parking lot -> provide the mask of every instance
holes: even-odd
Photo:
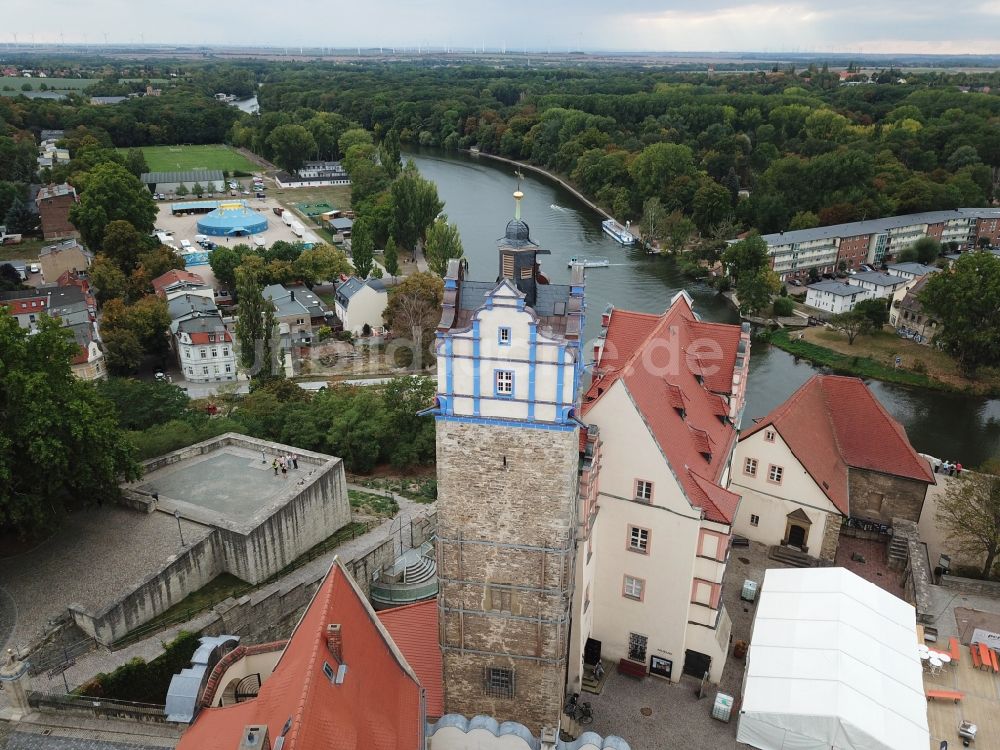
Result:
[[[267,231],[248,237],[210,237],[211,241],[222,245],[253,244],[254,238],[262,237],[268,246],[276,241],[299,242],[302,238],[297,237],[278,215],[273,212],[273,207],[284,206],[273,198],[260,199],[253,197],[242,196],[238,199],[227,196],[209,198],[205,200],[245,200],[250,208],[267,216],[268,226]],[[158,214],[155,225],[157,229],[173,233],[174,245],[180,247],[181,240],[187,240],[198,249],[194,237],[199,234],[197,223],[202,214],[174,216],[171,212],[171,206],[175,201],[159,201],[158,206]],[[307,223],[297,216],[297,220],[304,225]],[[196,270],[202,266],[191,266],[192,270]]]

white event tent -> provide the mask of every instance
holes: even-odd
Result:
[[[929,747],[927,708],[917,647],[914,607],[844,568],[771,569],[766,572],[758,602],[745,674],[737,740],[760,750],[923,750]]]

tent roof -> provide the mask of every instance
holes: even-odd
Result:
[[[738,740],[763,750],[839,748],[846,750],[910,750],[929,746],[927,708],[917,647],[914,607],[841,567],[813,569],[771,569],[766,572],[759,600],[748,657]]]

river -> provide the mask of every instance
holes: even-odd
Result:
[[[738,317],[722,297],[706,285],[680,275],[673,260],[622,247],[601,231],[600,217],[559,186],[526,172],[522,182],[522,217],[530,226],[532,239],[552,253],[541,258],[542,267],[554,283],[568,283],[568,262],[571,257],[608,258],[612,266],[587,270],[587,340],[598,335],[600,314],[609,303],[622,308],[660,314],[677,291],[685,288],[694,299],[696,311],[707,320],[737,323]],[[517,188],[512,167],[480,157],[423,149],[406,152],[403,158],[412,158],[424,176],[435,182],[449,219],[459,227],[472,278],[493,279],[498,273],[496,244],[513,212],[512,192]],[[869,387],[892,415],[903,424],[916,450],[974,466],[1000,453],[1000,400],[911,389],[869,380]],[[819,370],[779,349],[758,344],[752,350],[745,422],[768,413]]]

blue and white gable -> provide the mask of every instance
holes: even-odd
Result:
[[[525,302],[525,295],[509,280],[505,279],[484,297],[484,303],[472,315],[470,327],[440,332],[438,348],[438,417],[515,421],[544,425],[572,425],[571,414],[575,403],[578,347],[571,345],[562,337],[549,335],[540,330],[538,316]]]

